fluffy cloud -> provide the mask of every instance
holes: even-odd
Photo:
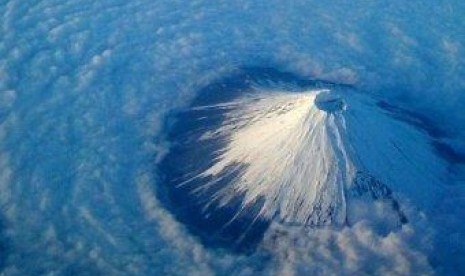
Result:
[[[200,273],[231,272],[238,274],[279,271],[295,273],[333,271],[392,272],[401,274],[415,271],[427,273],[431,271],[424,256],[430,254],[438,271],[463,273],[464,248],[463,243],[463,180],[447,188],[449,197],[432,214],[432,224],[444,225],[432,242],[437,250],[432,252],[412,245],[419,234],[417,228],[406,225],[395,233],[379,234],[364,222],[357,223],[352,228],[312,231],[283,229],[287,234],[273,242],[276,231],[268,233],[262,249],[253,256],[236,256],[221,250],[205,248],[159,205],[148,187],[157,187],[156,160],[166,149],[161,131],[167,114],[189,103],[199,88],[216,77],[246,65],[274,66],[310,77],[325,76],[334,81],[351,83],[364,92],[375,93],[387,99],[402,101],[404,105],[432,116],[432,120],[441,124],[454,148],[463,152],[465,93],[463,18],[464,0],[447,0],[440,3],[420,1],[340,1],[330,2],[301,0],[290,3],[283,1],[251,1],[111,0],[28,1],[6,0],[0,6],[0,265],[5,275],[54,274],[148,274],[158,272],[177,274],[193,271]],[[463,167],[455,166],[453,171],[462,176]],[[140,174],[149,176],[141,185]],[[442,240],[447,235],[452,234],[450,241]],[[321,262],[321,270],[314,264]],[[455,251],[450,254],[451,243]]]

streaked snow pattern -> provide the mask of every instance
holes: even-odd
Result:
[[[181,112],[176,119],[170,139],[172,144],[171,153],[166,156],[160,168],[167,176],[165,181],[173,194],[173,205],[184,211],[184,216],[189,222],[208,229],[210,238],[215,235],[222,239],[229,235],[229,244],[241,244],[243,239],[260,239],[256,229],[262,227],[266,229],[264,222],[276,221],[288,225],[315,226],[337,226],[352,225],[361,219],[354,206],[363,202],[368,210],[373,200],[380,200],[392,207],[390,216],[398,216],[394,223],[398,226],[407,220],[392,193],[391,189],[413,200],[424,209],[431,209],[442,196],[444,178],[447,174],[447,163],[435,154],[428,133],[420,128],[414,128],[406,122],[395,117],[380,106],[375,99],[356,93],[350,86],[308,81],[305,86],[295,77],[269,69],[251,68],[231,79],[207,87],[201,97],[196,100],[194,105]],[[226,101],[217,95],[227,94]],[[295,81],[286,84],[285,79]],[[280,82],[273,83],[270,78]]]

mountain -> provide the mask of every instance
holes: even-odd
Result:
[[[312,227],[339,227],[352,224],[362,219],[376,219],[386,228],[398,227],[408,221],[398,200],[406,197],[424,210],[432,207],[440,194],[446,165],[435,149],[433,130],[425,128],[421,117],[390,105],[372,96],[358,92],[351,86],[307,79],[267,68],[246,68],[230,77],[218,81],[204,88],[190,106],[173,113],[167,131],[171,149],[159,166],[165,178],[167,197],[165,201],[169,208],[196,233],[208,243],[236,248],[247,248],[257,243],[271,222]],[[372,213],[380,204],[383,210],[378,218],[374,218]]]

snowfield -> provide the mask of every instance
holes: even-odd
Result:
[[[134,275],[167,274],[176,275],[257,274],[288,275],[329,274],[418,274],[465,275],[465,214],[465,35],[465,1],[454,0],[430,2],[418,1],[287,1],[73,0],[5,0],[0,3],[0,275],[56,275]],[[227,80],[244,81],[240,87],[228,87]],[[267,68],[264,74],[250,69]]]

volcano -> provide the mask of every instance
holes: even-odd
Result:
[[[337,227],[348,226],[362,219],[370,219],[375,204],[383,206],[382,222],[389,216],[389,227],[399,227],[408,221],[400,200],[406,197],[420,208],[432,208],[441,191],[442,179],[445,163],[433,148],[435,137],[430,129],[423,127],[422,117],[391,105],[367,93],[358,92],[356,87],[317,80],[309,80],[268,68],[249,68],[204,87],[189,107],[173,113],[167,125],[171,149],[160,165],[167,195],[165,202],[177,217],[208,244],[239,248],[248,248],[258,243],[271,222],[308,227]]]

